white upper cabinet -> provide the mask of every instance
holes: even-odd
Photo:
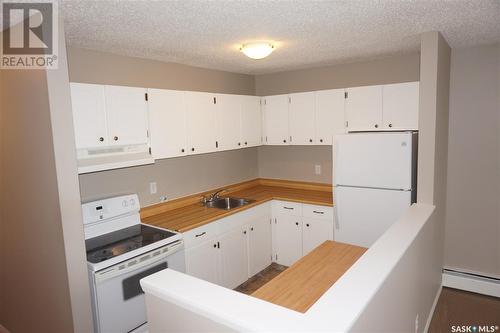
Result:
[[[365,86],[346,89],[345,113],[346,115],[348,130],[353,131],[380,130],[382,127],[382,86]]]
[[[215,112],[216,134],[216,146],[217,150],[227,150],[234,149],[241,147],[240,134],[240,130],[241,124],[240,117],[242,105],[242,99],[240,95],[218,94],[216,96]]]
[[[290,144],[297,145],[310,145],[315,144],[315,102],[315,92],[306,92],[302,93],[289,94],[289,116]]]
[[[154,89],[149,89],[148,92],[150,129],[151,151],[154,158],[159,159],[187,155],[186,113],[185,93],[181,91]]]
[[[266,144],[271,145],[289,145],[289,119],[288,112],[289,102],[288,95],[276,95],[274,96],[268,96],[263,99],[264,118],[265,128]]]
[[[186,92],[187,118],[188,146],[188,154],[194,154],[211,152],[216,150],[215,127],[215,105],[216,98],[215,94],[200,92]]]
[[[408,83],[392,84],[383,86],[383,125],[385,130],[418,130],[418,124],[419,92],[419,82],[410,82]]]
[[[260,102],[260,97],[256,96],[240,96],[241,100],[241,147],[248,147],[261,145],[262,135],[262,116]]]
[[[71,83],[71,96],[76,148],[78,149],[102,147],[109,145],[109,139],[107,131],[105,105],[104,86],[102,85]]]
[[[345,125],[344,106],[345,102],[344,89],[335,89],[331,90],[316,91],[316,130],[315,145],[332,145],[333,135],[345,133],[346,130]]]
[[[108,132],[114,145],[123,145],[148,144],[148,126],[147,107],[146,94],[147,90],[144,88],[118,86],[105,86],[106,114],[107,114]]]

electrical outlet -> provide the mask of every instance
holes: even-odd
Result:
[[[415,333],[418,333],[419,331],[419,314],[417,314],[415,320]]]
[[[315,165],[315,173],[316,175],[320,175],[321,173],[321,165]]]
[[[167,196],[160,196],[160,203],[168,201],[167,200]]]
[[[155,182],[150,182],[150,194],[156,194],[157,192],[157,183]]]

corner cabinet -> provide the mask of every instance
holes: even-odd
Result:
[[[249,147],[258,146],[262,144],[262,122],[261,101],[260,97],[256,96],[241,96],[241,122],[240,126],[241,130],[241,147]]]

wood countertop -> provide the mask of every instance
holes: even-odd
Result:
[[[274,199],[279,200],[298,202],[310,204],[329,206],[333,206],[333,201],[331,185],[277,180],[259,179],[254,180],[230,186],[221,196],[229,196],[256,200],[250,204],[228,211],[215,208],[207,208],[201,204],[201,197],[218,189],[216,189],[184,198],[173,200],[174,201],[147,207],[141,210],[141,216],[142,222],[148,224],[180,232],[185,232],[213,221],[233,214],[255,206]]]
[[[362,255],[363,255],[367,248],[331,241],[326,241],[252,294],[254,297],[303,313],[307,311]]]

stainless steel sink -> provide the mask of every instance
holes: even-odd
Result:
[[[206,206],[212,208],[216,208],[226,210],[230,210],[236,208],[255,202],[255,200],[240,198],[226,197],[228,198],[219,198],[205,203]]]

